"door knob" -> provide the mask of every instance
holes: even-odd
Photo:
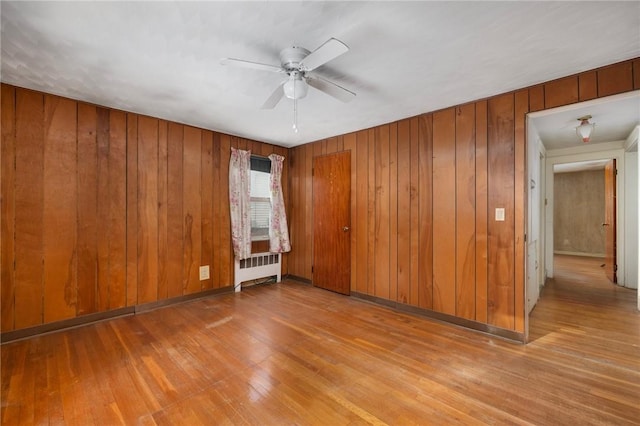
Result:
[[[349,231],[350,227],[349,226],[345,226],[341,229],[345,232]]]
[[[602,226],[609,226],[609,224],[607,223],[603,223]]]

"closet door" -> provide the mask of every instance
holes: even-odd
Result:
[[[313,213],[314,231],[313,254],[313,286],[348,295],[350,292],[350,240],[350,229],[351,225],[350,214],[351,163],[350,150],[334,154],[315,157],[313,163]]]

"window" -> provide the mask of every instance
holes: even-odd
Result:
[[[270,199],[270,179],[271,161],[267,158],[256,156],[251,156],[251,187],[250,200],[251,204],[250,208],[251,216],[251,233],[252,241],[269,240],[269,225],[271,204]]]

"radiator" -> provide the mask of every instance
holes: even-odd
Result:
[[[281,282],[281,254],[277,253],[255,253],[249,258],[241,260],[235,259],[234,278],[234,288],[236,292],[240,292],[242,282],[268,277],[275,276],[277,282]]]

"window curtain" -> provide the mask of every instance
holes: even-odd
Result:
[[[232,243],[235,257],[239,260],[249,258],[251,254],[251,233],[250,210],[250,164],[251,152],[232,148],[229,170],[229,193],[231,224]]]
[[[272,154],[268,157],[271,161],[270,185],[271,197],[271,205],[269,233],[270,245],[270,252],[275,253],[289,252],[291,250],[285,209],[282,191],[281,180],[284,157],[276,154]]]

